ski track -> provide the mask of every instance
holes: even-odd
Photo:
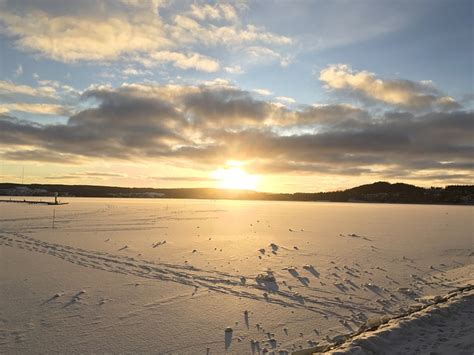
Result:
[[[353,301],[339,300],[322,295],[316,297],[307,295],[296,295],[290,292],[279,290],[261,283],[249,282],[255,278],[248,276],[244,277],[249,281],[242,283],[241,279],[242,275],[235,275],[224,272],[204,270],[188,265],[178,265],[140,260],[131,257],[116,255],[110,253],[86,250],[69,246],[47,242],[18,233],[5,233],[0,236],[0,245],[46,254],[53,256],[83,267],[126,275],[130,275],[152,280],[172,282],[196,288],[202,288],[228,295],[271,303],[279,306],[303,309],[328,316],[333,316],[349,321],[353,321],[351,317],[341,314],[340,311],[346,310],[358,312],[362,311],[379,314],[383,311],[364,304],[362,299],[360,304]],[[311,288],[313,292],[318,290]]]

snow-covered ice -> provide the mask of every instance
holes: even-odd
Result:
[[[439,307],[444,318],[438,322],[446,326],[428,330],[430,316],[419,315],[426,333],[448,331],[459,313],[445,310],[472,304],[472,297],[458,298],[431,306],[449,292],[472,282],[473,232],[472,222],[473,208],[465,206],[444,206],[189,200],[92,199],[70,198],[64,207],[0,204],[0,352],[143,352],[185,354],[238,354],[285,353],[343,342],[346,351],[355,351],[345,341],[348,334],[356,334],[361,328],[387,322],[379,332],[390,332],[398,340],[407,326],[398,324],[391,331],[391,319],[404,315],[413,321],[418,311],[430,314],[430,307]],[[398,341],[402,347],[423,352],[423,345],[439,341],[438,348],[425,347],[431,351],[443,353],[449,345],[460,351],[473,351],[465,341],[472,335],[472,327],[465,327],[466,336],[455,343],[449,343],[450,336],[429,337],[416,348],[415,338]],[[385,338],[364,332],[360,335],[359,348],[370,344],[390,344]],[[55,228],[50,222],[55,212]]]
[[[474,286],[458,289],[444,297],[439,296],[432,298],[430,304],[417,311],[401,316],[394,317],[374,326],[374,330],[365,330],[335,346],[327,345],[321,345],[311,349],[297,351],[296,355],[315,354],[331,354],[335,355],[352,354],[356,355],[377,354],[459,354],[471,355],[474,348],[474,293]]]

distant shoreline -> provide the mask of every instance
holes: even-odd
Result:
[[[342,191],[307,193],[271,193],[243,190],[237,190],[210,188],[132,188],[89,185],[20,184],[10,183],[0,183],[0,195],[9,199],[35,197],[50,198],[57,194],[62,198],[74,197],[87,198],[176,199],[213,200],[277,201],[288,202],[329,202],[352,203],[407,204],[418,205],[451,205],[470,206],[474,205],[474,185],[453,185],[442,188],[424,188],[402,183],[377,182],[372,184],[364,185]]]
[[[65,196],[66,198],[97,199],[119,199],[142,200],[175,200],[218,201],[243,201],[266,202],[286,202],[290,203],[294,202],[301,203],[310,203],[351,204],[368,204],[373,205],[377,204],[386,205],[394,205],[443,206],[473,207],[474,203],[435,203],[397,202],[387,202],[365,201],[339,201],[317,200],[312,201],[310,200],[282,200],[260,199],[247,199],[241,198],[237,199],[229,198],[201,198],[197,197],[193,198],[189,197],[164,197],[160,198],[140,197],[121,197],[99,196]],[[0,204],[14,202],[37,205],[62,206],[70,203],[61,203],[57,204],[51,203],[37,203],[30,201],[25,202],[21,200],[15,201],[0,200]],[[49,196],[32,196],[35,197],[42,197],[46,198],[52,196],[48,195]],[[13,196],[16,197],[33,197],[31,196]],[[0,198],[7,197],[0,195]]]

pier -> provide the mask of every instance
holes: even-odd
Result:
[[[0,200],[0,202],[9,203],[19,203],[30,204],[49,205],[65,205],[69,203],[65,202],[60,202],[57,197],[57,193],[54,197],[54,201],[44,201],[30,200],[22,199],[24,200],[12,199],[4,199]]]

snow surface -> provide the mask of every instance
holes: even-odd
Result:
[[[437,295],[442,295],[472,281],[473,208],[465,206],[433,206],[243,201],[109,199],[70,198],[64,206],[43,206],[0,203],[0,352],[143,352],[183,354],[219,354],[286,353],[340,341],[347,334],[356,332],[360,327],[410,312],[434,302]],[[416,341],[407,342],[400,341],[400,346],[416,346]],[[54,229],[52,223],[53,210],[55,214]],[[466,345],[462,338],[459,349]],[[447,328],[453,322],[446,319]]]
[[[472,355],[474,348],[474,289],[457,293],[450,298],[446,302],[436,303],[408,316],[392,320],[373,331],[363,333],[340,346],[330,351],[325,352],[325,354],[413,354],[461,354]]]

